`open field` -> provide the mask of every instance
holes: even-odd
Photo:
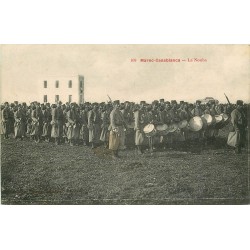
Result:
[[[142,156],[138,156],[133,149],[121,151],[121,159],[112,160],[109,151],[101,147],[93,150],[85,146],[77,146],[71,147],[66,144],[56,146],[52,143],[35,143],[27,139],[18,142],[13,139],[1,140],[1,188],[2,204],[245,204],[249,203],[248,178],[248,153],[245,148],[240,156],[233,154],[233,150],[225,147],[227,129],[220,132],[217,147],[210,146],[202,149],[201,154],[172,150],[156,152],[152,155],[147,152]]]

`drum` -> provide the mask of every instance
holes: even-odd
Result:
[[[174,123],[173,123],[171,124],[170,124],[168,128],[168,132],[171,133],[175,132],[178,128],[178,124]]]
[[[181,129],[185,128],[189,125],[188,124],[187,120],[182,120],[184,121],[180,121],[178,124],[178,128]]]
[[[201,118],[202,117],[196,116],[192,118],[191,118],[189,122],[188,127],[191,131],[195,132],[200,131],[203,127],[203,122]]]
[[[151,137],[155,135],[156,134],[156,130],[153,124],[149,124],[145,126],[143,130],[143,131],[147,137]]]
[[[213,124],[214,122],[215,124],[215,119],[209,114],[206,114],[202,115],[202,119],[203,117],[206,121],[208,127],[209,126]]]
[[[215,120],[215,128],[218,128],[216,129],[220,128],[223,123],[223,116],[219,115],[216,115],[214,116]]]
[[[226,114],[223,113],[219,116],[222,116],[223,119],[221,123],[220,121],[218,124],[217,123],[215,127],[218,129],[221,129],[227,125],[230,121],[229,116]]]
[[[214,116],[216,124],[218,124],[223,122],[223,116],[221,115],[216,115]]]
[[[162,124],[164,125],[157,125],[156,128],[157,134],[162,135],[162,136],[167,134],[168,132],[168,125],[166,124]]]

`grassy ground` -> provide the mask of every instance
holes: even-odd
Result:
[[[109,151],[101,147],[93,150],[85,146],[77,146],[71,147],[66,144],[56,146],[52,143],[41,142],[37,144],[26,139],[18,142],[13,139],[1,140],[1,188],[2,204],[245,204],[249,203],[248,178],[248,154],[246,149],[241,155],[234,155],[232,149],[225,148],[227,129],[220,133],[219,142],[216,147],[205,147],[200,154],[174,150],[155,152],[152,156],[149,152],[139,157],[133,149],[121,152],[122,159],[112,160]]]

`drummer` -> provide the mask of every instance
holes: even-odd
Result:
[[[176,100],[172,100],[171,103],[172,107],[170,111],[171,123],[179,123],[180,121],[179,113],[177,109],[177,102]],[[174,133],[169,133],[168,136],[170,140],[170,148],[174,148],[178,145],[176,145],[177,141],[176,139],[177,139]]]
[[[220,115],[219,114],[216,109],[216,104],[214,100],[211,101],[210,115],[213,117],[216,115]],[[212,127],[211,135],[210,133],[211,139],[212,144],[215,140],[215,137],[218,136],[219,130],[220,129],[215,128],[214,124]]]
[[[201,148],[201,144],[204,138],[204,131],[203,129],[197,132],[190,132],[191,136],[191,140],[199,149]],[[197,100],[195,104],[195,106],[193,110],[191,112],[194,118],[196,116],[201,117],[203,114],[204,113],[201,107],[201,101],[199,100]]]
[[[137,105],[135,105],[134,113],[135,127],[134,126],[135,132],[135,145],[137,146],[138,154],[142,154],[143,152],[143,144],[145,139],[145,135],[143,131],[143,129],[147,124],[147,122],[145,114],[145,107],[146,103],[145,101],[141,101],[139,106]]]
[[[180,109],[178,110],[179,112],[180,121],[185,121],[186,119],[187,123],[192,117],[192,114],[191,113],[188,109],[188,103],[186,102],[181,103],[180,101]],[[185,145],[187,148],[189,139],[188,135],[188,131],[187,127],[185,127],[181,129],[181,133],[184,137],[185,141]]]
[[[171,124],[172,120],[171,109],[171,105],[169,101],[166,101],[165,104],[165,109],[160,113],[161,121],[163,124],[167,124],[169,126]],[[165,147],[172,148],[172,137],[171,133],[170,133],[165,136],[163,136],[163,143],[167,146]]]
[[[197,100],[195,106],[191,112],[193,116],[197,116],[201,117],[203,115],[203,111],[201,107],[201,101],[199,100]]]
[[[161,121],[159,107],[160,105],[158,101],[153,101],[152,105],[149,105],[148,104],[146,113],[147,123],[152,124],[156,127],[158,125],[162,124]],[[155,145],[160,143],[160,136],[153,136],[152,141],[152,145],[151,145],[153,150],[155,149]]]
[[[160,118],[160,111],[159,109],[160,105],[158,101],[156,99],[154,102],[153,100],[152,107],[152,111],[153,119],[152,123],[155,125],[157,125],[161,123]]]
[[[125,101],[124,104],[124,109],[121,110],[121,112],[123,115],[124,120],[128,127],[125,134],[125,148],[129,147],[133,145],[134,145],[134,128],[133,126],[132,130],[130,126],[132,126],[134,122],[133,112],[131,103],[129,101]]]

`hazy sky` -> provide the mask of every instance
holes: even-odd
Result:
[[[250,64],[249,45],[2,45],[0,57],[1,67],[1,101],[32,101],[38,98],[42,84],[39,80],[52,75],[63,76],[80,74],[85,76],[85,101],[108,101],[107,94],[113,99],[136,101],[145,100],[150,102],[156,99],[194,101],[206,97],[213,97],[222,102],[226,102],[224,92],[228,95],[230,101],[234,102],[238,99],[242,99],[246,102],[250,102],[249,87],[250,80],[249,76]],[[179,63],[163,62],[139,62],[143,59],[168,58],[186,60],[194,58],[203,58],[208,62],[188,62],[183,61]],[[131,62],[131,58],[136,58],[138,62]]]

